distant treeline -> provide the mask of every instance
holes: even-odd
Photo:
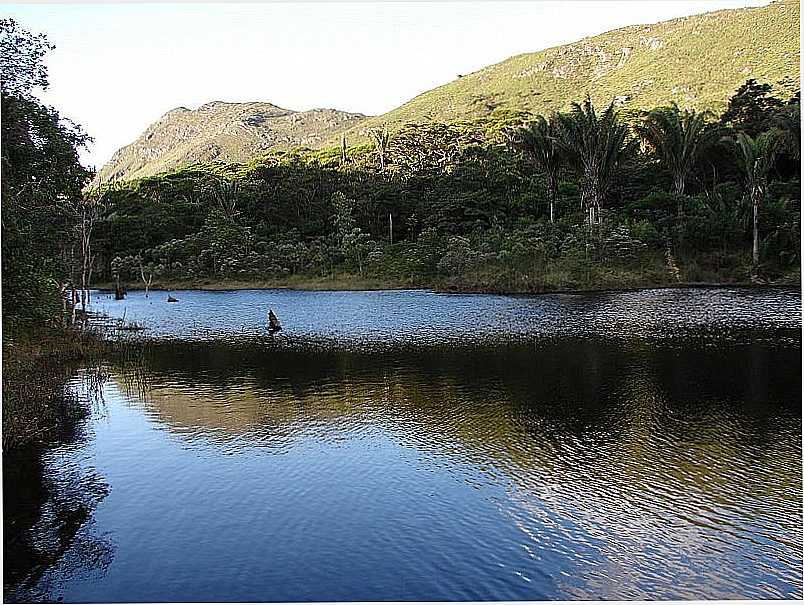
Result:
[[[372,145],[273,153],[246,165],[195,165],[161,175],[102,187],[89,195],[98,212],[94,234],[95,276],[108,282],[116,278],[130,284],[152,277],[158,281],[280,279],[295,275],[324,277],[334,275],[372,276],[410,284],[451,284],[457,287],[522,290],[617,285],[618,280],[661,282],[772,279],[798,272],[800,229],[800,94],[786,100],[774,96],[772,86],[750,80],[736,92],[721,117],[665,106],[624,121],[612,105],[599,111],[587,98],[566,113],[545,117],[497,110],[485,119],[461,123],[409,124],[396,133],[373,130]],[[756,205],[757,248],[753,243]]]

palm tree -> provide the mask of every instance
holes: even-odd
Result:
[[[720,137],[721,129],[718,125],[707,121],[708,112],[682,111],[674,102],[671,106],[654,109],[647,114],[643,123],[638,126],[638,131],[642,138],[655,153],[663,166],[671,173],[673,181],[673,193],[678,197],[678,216],[683,217],[683,197],[685,186],[702,152]]]
[[[380,169],[381,171],[385,169],[385,159],[390,137],[387,129],[387,125],[383,124],[382,128],[371,128],[368,132],[374,144],[380,160]]]
[[[563,160],[558,142],[558,119],[554,113],[549,120],[539,114],[534,121],[518,129],[512,133],[512,139],[515,146],[522,150],[525,156],[540,170],[544,172],[547,180],[547,187],[550,222],[554,223],[554,207],[557,200],[558,179]]]
[[[745,180],[746,194],[751,203],[753,211],[753,242],[752,257],[754,265],[759,264],[758,213],[760,205],[764,202],[768,185],[768,175],[774,164],[775,158],[782,138],[778,130],[770,130],[759,135],[755,138],[743,133],[738,133],[736,138],[737,154],[737,160]]]
[[[612,102],[602,114],[597,114],[588,94],[583,104],[573,103],[571,113],[557,115],[558,136],[557,140],[559,148],[573,167],[581,177],[581,201],[590,225],[600,221],[600,209],[608,191],[624,161],[635,152],[637,142],[629,136],[628,127],[619,121]]]
[[[237,208],[238,204],[238,200],[242,194],[241,188],[237,180],[228,180],[222,177],[214,177],[207,185],[207,190],[209,194],[215,202],[221,212],[230,220],[234,220],[238,213]]]

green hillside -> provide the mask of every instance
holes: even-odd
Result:
[[[566,45],[517,56],[459,78],[447,84],[422,94],[389,113],[365,121],[347,131],[359,139],[366,128],[387,123],[392,131],[408,122],[451,121],[481,117],[497,108],[544,113],[565,109],[588,92],[597,105],[613,101],[625,111],[647,109],[675,101],[682,107],[722,110],[735,90],[749,78],[772,83],[776,88],[792,92],[800,86],[800,7],[796,0],[781,0],[764,7],[727,10],[681,18],[652,25],[630,26]]]
[[[777,94],[790,95],[800,87],[800,9],[797,0],[781,0],[764,7],[718,11],[649,25],[631,26],[555,48],[516,56],[424,93],[389,113],[371,118],[335,110],[287,111],[266,103],[210,103],[192,112],[182,108],[172,111],[148,128],[138,140],[118,151],[99,172],[94,184],[148,176],[186,164],[209,161],[244,162],[271,151],[303,147],[314,149],[339,145],[341,134],[345,132],[350,145],[367,142],[367,129],[387,123],[392,133],[406,123],[451,122],[482,117],[500,109],[545,113],[565,109],[588,93],[599,107],[614,101],[625,114],[674,102],[682,107],[711,109],[719,114],[737,88],[750,78],[773,84]]]

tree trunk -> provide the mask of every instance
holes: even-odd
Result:
[[[680,196],[684,194],[685,184],[685,179],[683,174],[678,174],[674,176],[674,194]]]
[[[600,223],[600,210],[601,206],[600,199],[600,195],[599,191],[594,187],[591,192],[590,207],[590,225],[594,225]]]
[[[758,223],[758,211],[760,199],[759,192],[752,194],[753,202],[753,248],[752,253],[753,263],[755,266],[759,264],[759,246]]]
[[[581,182],[581,206],[586,216],[587,222],[591,228],[593,221],[593,205],[594,205],[592,188],[587,183]]]
[[[82,257],[81,262],[81,298],[82,310],[86,312],[86,306],[89,302],[89,286],[91,278],[93,260],[91,248],[91,240],[92,232],[96,218],[96,209],[89,206],[87,202],[83,202],[80,211],[80,228],[81,250]]]
[[[149,288],[152,282],[153,274],[149,273],[148,279],[146,280],[143,266],[140,261],[140,265],[141,277],[143,282],[145,286],[145,297],[148,298],[149,294]]]
[[[674,181],[673,185],[674,193],[677,198],[677,214],[679,219],[683,219],[684,215],[683,202],[683,198],[685,187],[685,179],[683,174],[676,174],[674,177]]]
[[[115,300],[122,300],[126,297],[121,286],[120,282],[119,273],[116,277],[115,298]]]
[[[554,209],[555,201],[557,197],[557,185],[555,177],[551,176],[548,181],[548,194],[549,208],[550,222],[554,224]]]

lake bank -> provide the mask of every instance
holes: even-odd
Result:
[[[4,452],[36,444],[46,443],[86,413],[65,390],[65,384],[76,371],[98,355],[102,345],[94,336],[78,329],[62,328],[51,328],[3,334],[3,434],[2,447]]]
[[[284,289],[304,291],[370,291],[393,290],[429,290],[437,292],[472,294],[527,295],[613,291],[629,291],[665,288],[772,287],[801,287],[800,273],[764,283],[753,282],[748,279],[734,279],[715,281],[694,281],[684,282],[667,279],[631,279],[619,280],[614,277],[596,284],[571,286],[540,285],[528,282],[503,285],[484,280],[394,280],[345,275],[324,278],[296,276],[290,278],[270,280],[262,279],[219,279],[155,280],[149,288],[155,291],[191,290],[215,291]],[[114,290],[114,283],[103,282],[92,285],[99,290]],[[125,285],[129,290],[144,290],[142,282]]]

